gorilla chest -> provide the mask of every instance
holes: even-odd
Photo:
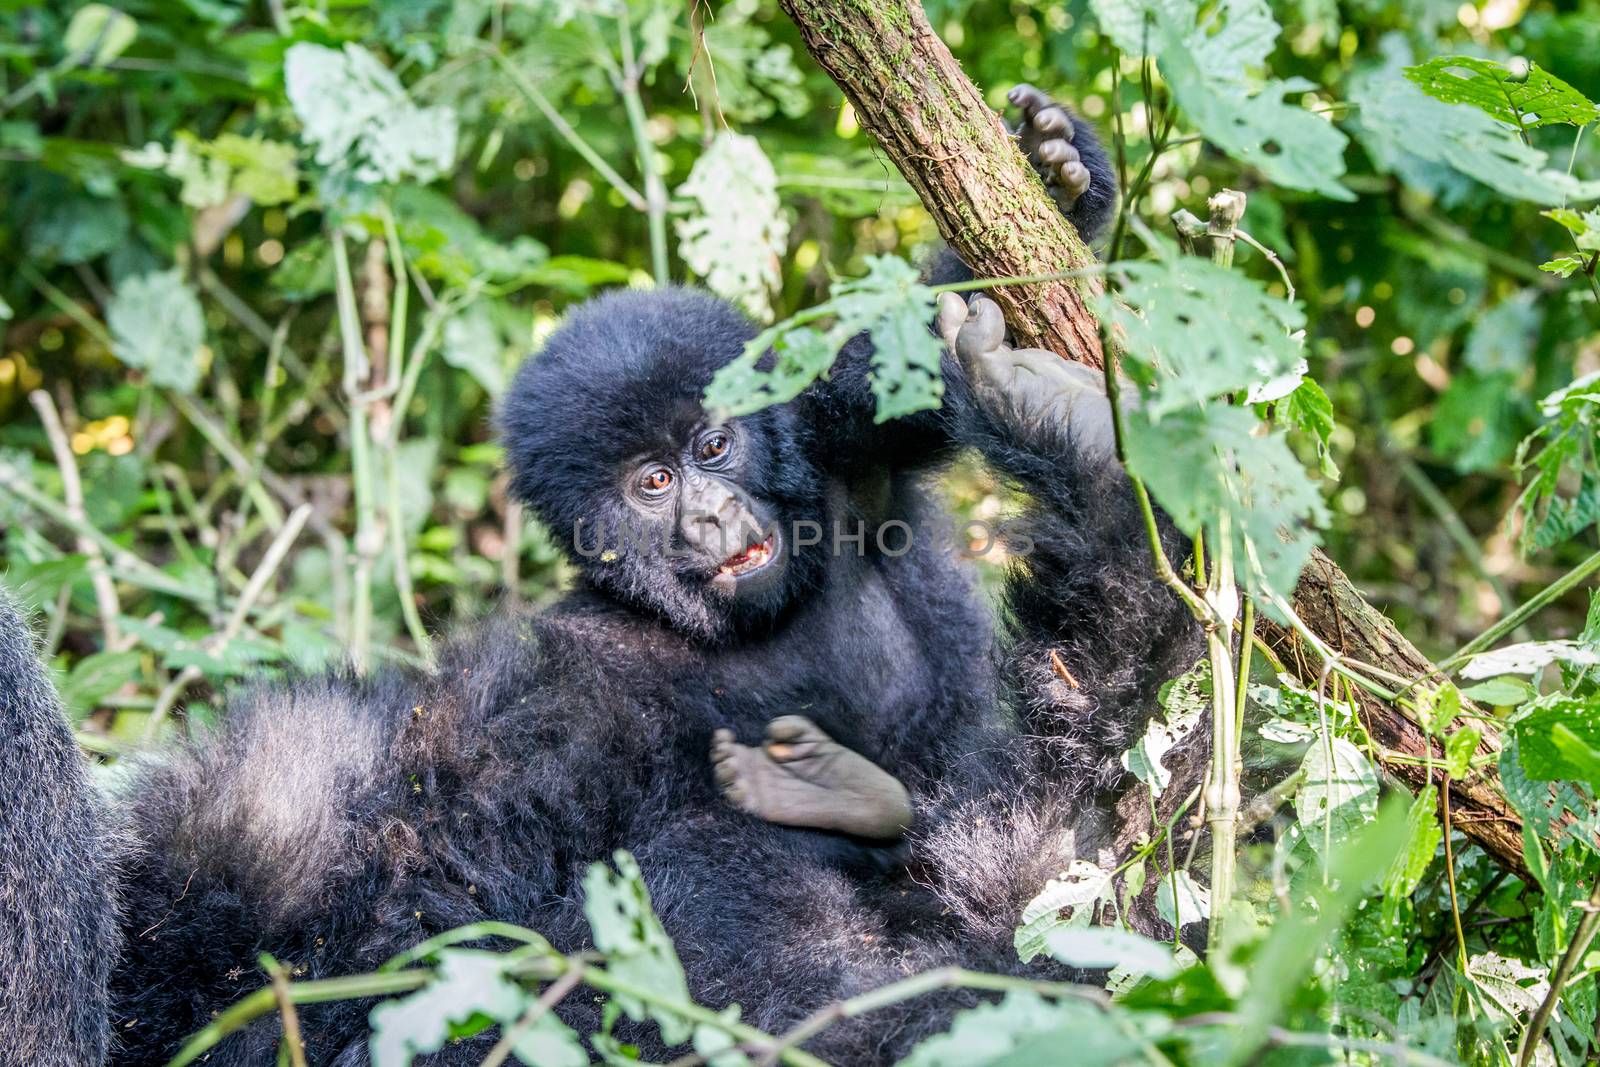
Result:
[[[870,722],[901,721],[939,699],[941,667],[909,620],[910,615],[892,587],[874,568],[864,567],[850,581],[830,583],[829,590],[812,600],[782,631],[765,640],[728,649],[711,668],[718,717],[738,732],[759,728],[778,714],[805,714],[842,740],[872,732]]]

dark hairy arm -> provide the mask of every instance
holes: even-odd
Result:
[[[107,977],[118,950],[111,876],[113,839],[52,685],[37,654],[32,636],[18,608],[0,593],[0,790],[0,937],[0,1045],[7,1061],[41,1067],[91,1067],[105,1062],[107,1042]]]

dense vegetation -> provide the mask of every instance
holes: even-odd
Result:
[[[1076,1062],[1376,1061],[1579,1064],[1600,1059],[1594,931],[1600,919],[1600,597],[1591,602],[1600,497],[1595,415],[1600,379],[1600,2],[1414,0],[938,2],[927,14],[995,107],[1018,80],[1059,91],[1105,128],[1123,173],[1127,209],[1104,255],[1125,368],[1144,401],[1126,428],[1129,467],[1207,552],[1195,609],[1232,624],[1290,620],[1284,599],[1315,540],[1444,672],[1417,680],[1334,657],[1314,689],[1292,683],[1264,651],[1215,640],[1209,661],[1168,691],[1167,718],[1127,759],[1155,798],[1169,781],[1161,756],[1193,730],[1207,704],[1239,711],[1247,810],[1222,826],[1196,793],[1115,872],[1074,863],[1019,917],[1018,950],[1115,968],[1110,992],[933,973],[845,1006],[851,1013],[943,983],[977,984],[1005,994],[914,1054],[913,1064],[1036,1063],[1069,1040]],[[882,158],[773,2],[684,5],[651,0],[133,1],[0,6],[0,423],[0,578],[36,607],[83,745],[110,765],[131,745],[204,725],[234,679],[340,657],[428,661],[429,635],[505,602],[538,603],[560,590],[564,565],[506,497],[487,416],[510,371],[571,303],[606,285],[700,280],[769,322],[785,356],[774,376],[736,365],[715,391],[733,409],[793,391],[862,327],[906,339],[879,371],[884,415],[937,402],[936,347],[918,340],[932,295],[907,267],[937,235],[916,198]],[[599,962],[559,958],[531,930],[467,930],[523,943],[507,954],[425,945],[388,971],[328,988],[262,960],[265,989],[198,1038],[193,1052],[252,1017],[328,995],[396,995],[372,1013],[376,1062],[395,1065],[460,1033],[503,1024],[499,1058],[551,1066],[630,1057],[605,1035],[575,1036],[546,1009],[585,983],[724,1066],[768,1056],[773,1039],[687,1002],[681,974],[626,856],[588,884]],[[1387,761],[1353,709],[1355,688],[1386,693],[1443,745],[1417,797],[1379,772]],[[1449,780],[1495,775],[1523,820],[1523,870],[1470,845],[1450,819]],[[1224,188],[1248,194],[1237,240],[1211,241],[1174,212],[1210,217]],[[959,470],[949,492],[976,515],[1007,506],[981,472]],[[1139,893],[1153,893],[1171,945],[1119,929]],[[1209,817],[1213,840],[1240,842],[1207,859],[1197,828]]]

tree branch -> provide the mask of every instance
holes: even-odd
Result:
[[[1095,258],[1058,211],[995,114],[932,29],[917,0],[780,0],[813,57],[845,91],[863,128],[873,135],[924,203],[947,241],[980,278],[1041,275],[1092,268]],[[1295,609],[1326,648],[1406,678],[1422,677],[1436,669],[1379,611],[1368,605],[1336,565],[1319,551],[1314,555],[1293,596]],[[1001,287],[992,292],[1020,346],[1042,347],[1097,368],[1103,363],[1096,322],[1084,299],[1096,281],[1086,278]],[[1490,768],[1450,785],[1455,826],[1509,869],[1525,874],[1519,820]],[[1376,742],[1408,758],[1383,762],[1387,770],[1417,790],[1426,784],[1427,767],[1416,759],[1442,759],[1442,749],[1395,703],[1363,691],[1359,695],[1363,721]],[[1313,689],[1324,674],[1325,660],[1292,631],[1259,619],[1262,636],[1302,683]],[[1482,751],[1497,752],[1499,740],[1485,726]]]

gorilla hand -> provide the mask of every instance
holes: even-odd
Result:
[[[1042,349],[1013,349],[1005,343],[1005,324],[999,306],[986,296],[975,294],[969,306],[958,294],[941,294],[936,327],[947,345],[956,353],[980,405],[991,419],[1026,438],[1042,428],[1053,427],[1067,434],[1080,454],[1104,462],[1115,456],[1115,437],[1111,410],[1101,373]]]
[[[1037,88],[1021,83],[1008,93],[1008,101],[1023,111],[1017,127],[1011,131],[1019,140],[1020,146],[1062,212],[1068,215],[1090,187],[1091,175],[1074,144],[1076,129],[1068,113]]]

